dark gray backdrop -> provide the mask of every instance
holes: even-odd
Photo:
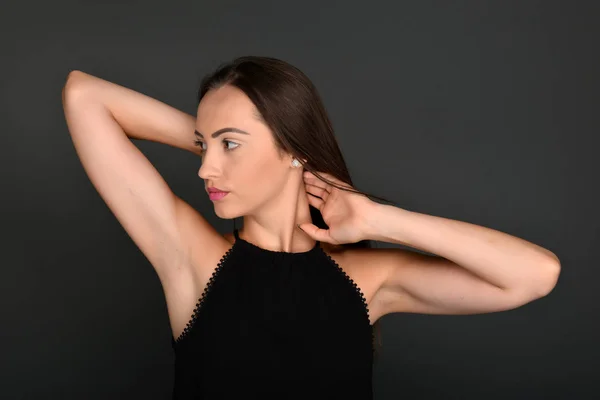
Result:
[[[555,290],[545,298],[515,310],[476,316],[387,315],[382,320],[384,350],[374,372],[376,399],[423,398],[454,399],[593,399],[599,370],[599,311],[597,246],[599,242],[597,195],[599,104],[598,8],[594,2],[521,1],[303,2],[192,1],[171,3],[154,1],[80,2],[64,1],[3,4],[0,14],[2,51],[0,101],[3,130],[1,152],[3,258],[0,298],[2,332],[0,397],[6,399],[169,399],[172,386],[171,334],[163,292],[154,270],[117,222],[86,177],[72,145],[62,111],[61,89],[69,70],[79,69],[137,90],[194,114],[198,79],[222,62],[245,53],[280,57],[300,67],[314,80],[327,105],[356,187],[393,200],[410,210],[481,224],[518,236],[553,250],[562,261],[562,274]],[[231,231],[231,220],[218,220],[198,178],[199,158],[187,152],[152,143],[138,143],[177,194],[199,209],[222,232]]]

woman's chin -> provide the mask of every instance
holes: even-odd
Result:
[[[214,209],[215,213],[219,218],[224,219],[231,219],[236,218],[240,216],[238,212],[232,212],[232,210],[228,207],[224,207],[223,205],[219,204],[215,204]]]

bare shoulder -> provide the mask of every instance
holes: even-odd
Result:
[[[235,241],[235,237],[233,233],[225,233],[223,236],[226,241],[231,245],[233,245]]]
[[[378,261],[378,253],[379,249],[373,248],[348,248],[322,243],[323,249],[356,284],[360,289],[368,305],[371,324],[375,323],[383,314],[383,309],[377,295],[388,275],[388,268],[383,264]]]

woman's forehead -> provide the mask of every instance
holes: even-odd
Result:
[[[209,91],[203,98],[198,107],[198,119],[204,121],[223,119],[233,122],[240,120],[252,119],[256,120],[259,119],[260,114],[250,99],[239,89],[229,86],[225,86],[221,88]]]

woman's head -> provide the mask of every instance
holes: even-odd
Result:
[[[251,214],[255,211],[269,205],[270,201],[280,201],[280,197],[298,193],[303,186],[302,171],[324,162],[331,165],[323,170],[335,168],[332,159],[343,160],[322,102],[313,84],[300,70],[285,62],[274,58],[246,56],[220,66],[215,72],[204,78],[198,96],[199,102],[197,128],[202,128],[203,164],[198,174],[207,184],[230,192],[223,200],[215,202],[215,211],[222,219]],[[243,130],[249,134],[229,133],[213,139],[208,134],[225,127],[231,127]],[[298,159],[304,168],[292,168],[293,159]],[[305,199],[287,198],[286,202],[295,204]],[[222,142],[223,138],[229,139],[234,143]]]

